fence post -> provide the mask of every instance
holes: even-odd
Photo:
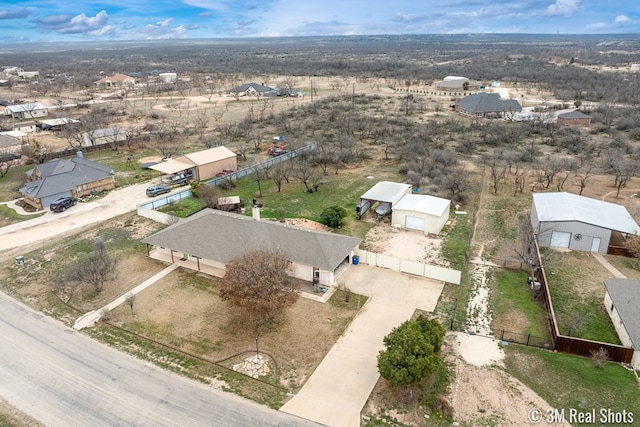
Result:
[[[526,345],[529,346],[529,343],[531,334],[529,332],[527,339],[527,341]]]
[[[504,339],[504,328],[502,331],[501,337],[501,341],[505,340]]]

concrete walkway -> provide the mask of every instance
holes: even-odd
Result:
[[[617,278],[626,279],[627,277],[618,270],[607,260],[604,257],[601,253],[598,253],[592,252],[593,257],[605,267],[608,271],[612,273],[615,278]]]
[[[148,287],[175,270],[180,266],[177,264],[171,264],[171,265],[162,270],[133,289],[100,309],[89,312],[77,319],[73,327],[74,329],[79,330],[88,326],[92,326],[100,319],[102,310],[105,309],[112,310],[125,302],[129,294],[135,295]]]
[[[379,351],[383,349],[383,338],[390,333],[393,328],[410,319],[417,308],[427,311],[433,311],[443,287],[443,283],[384,269],[360,264],[349,269],[340,281],[352,291],[369,296],[369,300],[349,326],[347,330],[331,349],[299,392],[279,410],[333,427],[356,427],[360,425],[360,413],[379,378],[377,367],[377,358]]]

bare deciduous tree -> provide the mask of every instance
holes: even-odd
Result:
[[[125,300],[127,304],[128,305],[129,305],[132,315],[133,315],[134,306],[136,297],[136,294],[130,291],[125,296]]]
[[[240,314],[252,324],[257,342],[261,332],[261,328],[270,323],[287,308],[291,306],[297,301],[299,294],[297,283],[289,274],[290,262],[279,252],[260,250],[254,250],[245,253],[226,264],[226,272],[219,286],[221,299],[229,302],[240,310]]]
[[[108,254],[103,240],[100,238],[96,240],[93,252],[84,258],[77,261],[70,266],[66,273],[66,279],[72,282],[90,285],[97,293],[102,292],[105,282],[115,279],[117,276],[117,260]]]

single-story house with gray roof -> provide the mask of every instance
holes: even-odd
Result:
[[[530,219],[540,247],[557,247],[589,252],[607,253],[612,239],[615,234],[622,235],[640,235],[640,228],[624,206],[565,192],[534,193]]]
[[[522,107],[517,100],[503,100],[498,93],[488,93],[480,92],[463,98],[456,101],[455,106],[455,111],[463,115],[478,118],[500,118],[511,119],[514,113],[522,111]]]
[[[80,198],[97,191],[109,190],[115,188],[115,175],[114,170],[107,166],[83,158],[80,156],[69,159],[56,159],[36,166],[27,172],[28,182],[19,189],[24,201],[37,209],[43,209],[49,206],[51,202],[62,197],[69,197]]]
[[[591,122],[591,116],[590,116],[577,110],[575,111],[567,112],[558,114],[557,119],[557,126],[563,127],[568,126],[574,126],[589,127]]]
[[[5,114],[10,116],[14,119],[20,120],[25,119],[33,119],[41,117],[46,117],[48,114],[48,109],[43,104],[39,103],[27,103],[25,104],[12,105],[5,107]]]
[[[604,281],[605,291],[604,304],[622,344],[625,346],[634,348],[634,353],[631,362],[632,367],[636,370],[640,370],[640,312],[637,307],[640,303],[640,280],[632,279],[627,279],[611,278]]]
[[[247,83],[240,86],[235,87],[230,90],[229,93],[234,96],[277,96],[279,93],[278,89],[271,87],[255,83]]]
[[[196,258],[199,271],[202,263],[223,271],[227,262],[251,250],[279,250],[292,264],[291,274],[295,277],[327,286],[334,285],[338,277],[347,267],[362,239],[332,233],[301,228],[270,220],[261,220],[242,215],[210,209],[205,209],[142,240],[147,246],[148,255],[152,248],[170,252],[172,261],[175,253],[180,258]]]

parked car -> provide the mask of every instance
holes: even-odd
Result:
[[[269,148],[268,153],[273,156],[279,156],[288,152],[289,151],[284,148],[279,146],[273,146]]]
[[[62,197],[52,202],[49,207],[52,212],[64,212],[68,208],[76,205],[77,203],[76,199],[72,197]]]
[[[148,187],[146,190],[146,195],[150,197],[154,197],[163,194],[168,193],[171,191],[171,187],[167,185],[155,185]]]
[[[181,173],[170,176],[167,176],[162,178],[162,182],[171,185],[183,185],[188,183],[193,179],[193,175],[189,173]]]

